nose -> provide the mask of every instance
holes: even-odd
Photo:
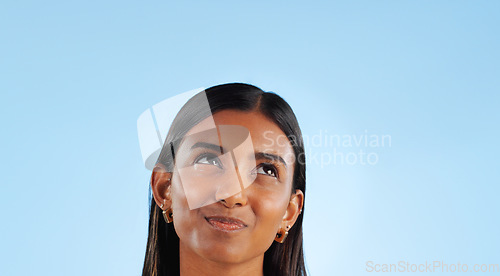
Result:
[[[246,190],[243,184],[242,179],[239,172],[238,166],[236,164],[234,172],[236,174],[230,177],[220,186],[218,188],[216,192],[215,197],[217,201],[222,203],[225,207],[230,208],[237,206],[243,206],[247,204],[247,199]]]
[[[246,190],[241,190],[241,191],[231,196],[225,198],[221,198],[217,200],[228,208],[233,208],[237,206],[244,206],[247,204],[248,200],[246,194]]]

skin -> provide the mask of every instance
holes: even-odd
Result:
[[[238,180],[228,184],[243,187],[237,193],[225,198],[224,193],[216,193],[214,202],[195,209],[190,209],[186,194],[190,190],[183,188],[181,179],[187,182],[186,178],[182,179],[177,169],[172,173],[166,172],[165,168],[158,166],[152,171],[151,184],[155,202],[164,209],[172,208],[175,228],[180,240],[180,276],[199,275],[263,275],[263,266],[264,254],[274,241],[276,234],[280,229],[293,226],[302,208],[304,196],[298,188],[292,194],[292,186],[294,166],[294,158],[293,149],[289,142],[284,140],[285,135],[277,125],[258,112],[245,112],[230,110],[225,110],[212,115],[216,125],[241,125],[250,131],[254,153],[266,152],[283,158],[284,164],[276,160],[261,156],[255,159],[256,163],[252,163],[255,167],[251,185],[244,187]],[[213,170],[213,162],[206,162],[208,158],[192,159],[200,152],[193,151],[190,146],[196,141],[187,142],[181,144],[176,157],[176,167],[189,166],[195,161],[196,166]],[[244,226],[240,230],[227,232],[213,227],[205,217],[222,216],[236,218],[244,222]],[[203,129],[212,122],[206,119],[189,131],[188,135]],[[238,165],[247,168],[242,160]]]

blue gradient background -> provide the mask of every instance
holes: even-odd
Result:
[[[310,275],[366,275],[366,261],[381,263],[443,261],[448,264],[500,263],[499,212],[499,175],[500,1],[184,1],[21,1],[3,1],[0,7],[1,168],[0,179],[0,275],[140,275],[147,237],[149,172],[143,167],[136,130],[136,120],[143,111],[159,101],[188,90],[228,82],[247,82],[278,93],[288,101],[296,112],[305,135],[324,133],[346,135],[391,134],[392,146],[372,149],[380,157],[376,165],[312,165],[308,167],[305,221],[305,253]],[[333,147],[308,145],[308,154],[332,153]],[[341,148],[345,152],[359,149]]]

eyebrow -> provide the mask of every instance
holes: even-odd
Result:
[[[214,144],[203,142],[196,142],[191,148],[191,149],[200,148],[205,148],[220,152],[221,154],[227,151],[221,146]]]
[[[261,152],[257,152],[256,154],[255,152],[255,159],[263,159],[276,160],[280,162],[286,167],[287,167],[287,165],[283,158],[281,156],[273,154]]]

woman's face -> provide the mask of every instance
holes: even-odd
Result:
[[[261,257],[270,246],[280,228],[292,227],[302,207],[303,197],[301,190],[292,192],[292,185],[295,160],[293,149],[285,135],[277,125],[258,112],[245,112],[230,110],[224,110],[203,121],[191,129],[177,150],[172,178],[165,190],[166,205],[172,208],[175,228],[180,240],[181,259],[183,254],[195,255],[211,261],[222,263],[240,263]],[[218,128],[199,133],[214,123]],[[245,141],[245,132],[250,134],[251,142]],[[154,198],[161,203],[162,194]]]

